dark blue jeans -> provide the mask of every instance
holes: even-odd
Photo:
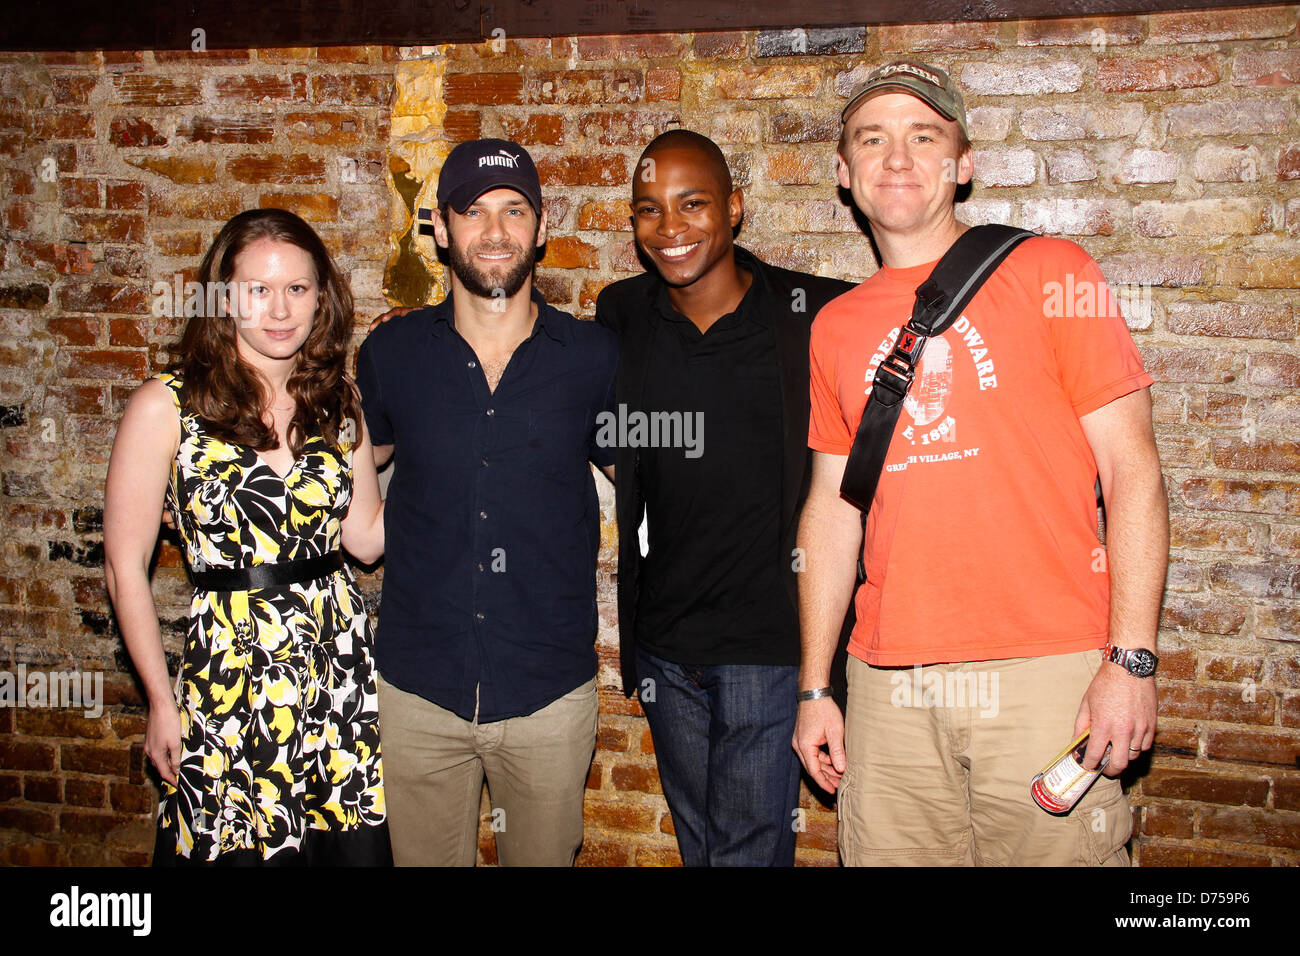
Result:
[[[797,668],[793,666],[741,665],[696,666],[674,664],[637,649],[638,689],[651,731],[663,789],[669,806],[683,862],[688,866],[793,866],[796,836],[799,763],[791,743],[796,713]]]

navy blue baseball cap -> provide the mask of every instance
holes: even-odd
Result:
[[[496,188],[509,188],[521,193],[540,217],[542,204],[538,173],[529,153],[521,145],[501,139],[487,138],[458,144],[449,154],[440,173],[437,191],[438,205],[448,205],[462,215],[483,193]]]

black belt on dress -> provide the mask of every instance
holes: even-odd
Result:
[[[342,569],[344,565],[341,551],[334,551],[321,556],[281,563],[266,564],[241,568],[220,568],[191,573],[193,584],[199,591],[229,592],[278,587],[310,582]]]

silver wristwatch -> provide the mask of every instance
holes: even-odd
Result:
[[[1148,678],[1154,675],[1158,662],[1158,657],[1151,651],[1144,648],[1140,648],[1129,650],[1107,643],[1103,649],[1104,659],[1117,664],[1133,675],[1140,678]]]

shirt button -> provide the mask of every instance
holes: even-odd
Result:
[[[471,369],[476,368],[476,362],[474,361],[470,361],[467,363],[467,367]]]
[[[495,412],[493,408],[488,408],[486,411],[486,415],[490,417],[494,416]]]
[[[488,460],[484,457],[481,462],[482,467],[487,467],[488,465]]]
[[[477,568],[479,572],[483,572],[484,570],[484,566],[482,563],[478,563]]]
[[[482,621],[486,618],[483,613],[480,612],[475,614],[477,621]]]
[[[485,520],[487,519],[487,513],[484,511],[480,511],[479,514],[480,519]]]

